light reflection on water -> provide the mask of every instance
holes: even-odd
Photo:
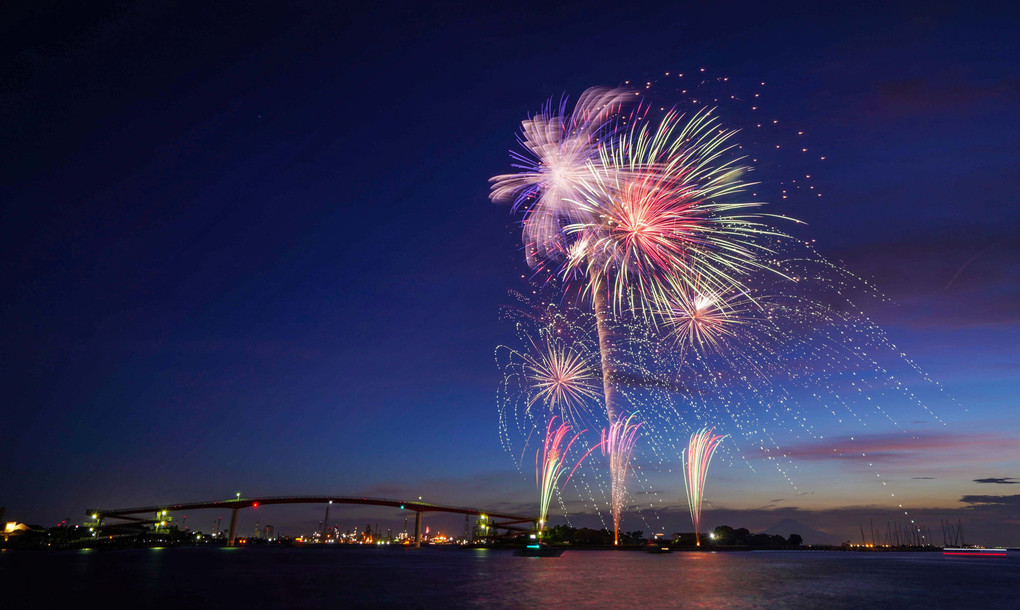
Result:
[[[240,608],[433,607],[465,606],[470,607],[621,607],[644,606],[704,608],[853,608],[866,606],[895,608],[1000,607],[1020,592],[1020,558],[950,558],[934,553],[760,552],[651,554],[629,551],[568,551],[558,558],[527,558],[496,550],[293,548],[266,547],[231,550],[212,548],[178,548],[83,552],[4,553],[0,558],[0,581],[16,607],[37,607],[95,599],[110,607]]]

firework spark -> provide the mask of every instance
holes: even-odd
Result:
[[[636,412],[612,423],[608,429],[603,430],[601,447],[604,455],[608,455],[610,460],[611,490],[611,504],[614,528],[614,544],[619,545],[619,527],[623,509],[625,505],[627,493],[626,488],[627,475],[631,464],[631,457],[637,441],[637,432],[643,423],[636,421]]]
[[[696,537],[697,546],[700,546],[700,528],[702,504],[704,496],[704,488],[708,468],[714,452],[718,445],[726,436],[713,435],[714,430],[704,428],[692,435],[688,447],[682,454],[684,477],[689,507]]]

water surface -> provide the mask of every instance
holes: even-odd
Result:
[[[640,552],[568,551],[558,558],[527,558],[496,550],[313,547],[295,548],[271,547],[233,549],[194,547],[184,548],[0,553],[0,582],[9,608],[32,608],[94,601],[104,608],[198,608],[495,607],[542,607],[825,608],[947,608],[1017,607],[1020,596],[1020,558],[953,558],[934,553],[863,553],[788,551],[650,554]]]

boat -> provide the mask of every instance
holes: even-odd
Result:
[[[995,548],[973,547],[943,547],[943,556],[979,557],[1007,557],[1007,549],[1001,547]]]
[[[543,543],[532,543],[516,551],[514,555],[529,557],[558,557],[563,553],[564,549],[547,545]]]
[[[646,552],[655,554],[671,553],[671,548],[666,542],[662,541],[648,541],[645,547]]]

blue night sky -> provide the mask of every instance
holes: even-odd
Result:
[[[3,424],[0,428],[0,501],[10,519],[51,526],[61,519],[83,520],[85,507],[118,507],[255,495],[327,494],[414,497],[445,504],[533,512],[537,493],[498,442],[495,347],[517,339],[499,312],[526,283],[518,217],[488,200],[489,177],[508,171],[519,123],[548,99],[595,86],[661,80],[666,72],[725,75],[734,92],[761,90],[762,115],[790,128],[770,136],[737,135],[749,144],[801,130],[827,159],[794,168],[764,157],[757,178],[770,193],[787,172],[808,170],[823,197],[770,198],[770,212],[801,219],[820,252],[876,286],[891,302],[874,301],[866,312],[943,392],[920,380],[913,387],[946,425],[932,426],[924,408],[902,418],[918,424],[911,437],[810,414],[823,440],[803,438],[786,448],[798,465],[788,481],[751,451],[713,463],[704,522],[761,530],[787,517],[847,540],[863,521],[893,519],[887,494],[873,482],[877,469],[918,519],[937,531],[940,519],[961,520],[977,542],[1020,544],[1020,357],[1020,242],[1018,232],[1020,77],[1017,8],[979,3],[601,3],[556,7],[541,3],[384,3],[345,9],[325,2],[88,3],[88,7],[41,1],[0,8],[0,162]],[[659,472],[651,478],[665,509],[630,519],[630,529],[690,529],[680,477]],[[262,517],[290,535],[313,529],[322,510],[312,507]],[[832,449],[850,436],[875,456],[876,467],[832,457]],[[403,523],[393,511],[344,509],[340,521]],[[575,524],[600,523],[568,490]]]

